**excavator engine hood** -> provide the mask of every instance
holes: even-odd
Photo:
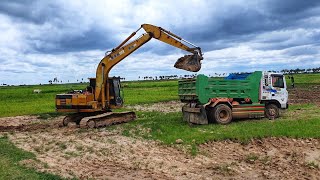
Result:
[[[203,58],[203,57],[197,54],[192,54],[194,55],[186,55],[178,59],[174,66],[176,68],[186,70],[186,71],[197,72],[201,69],[201,62],[200,62]]]

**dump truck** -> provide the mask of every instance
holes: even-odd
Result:
[[[286,87],[286,83],[284,75],[280,73],[258,71],[252,73],[242,74],[232,74],[223,79],[208,77],[204,75],[198,75],[196,78],[179,80],[178,85],[179,99],[186,104],[182,107],[183,119],[188,122],[194,124],[207,124],[211,122],[216,122],[220,124],[229,124],[233,119],[246,118],[261,118],[265,117],[271,119],[278,118],[282,109],[288,109],[288,93]]]
[[[112,112],[113,109],[122,108],[124,101],[121,92],[120,78],[114,77],[109,77],[109,73],[113,67],[123,60],[128,56],[148,42],[152,39],[157,39],[159,41],[188,52],[189,54],[178,59],[174,65],[175,68],[182,69],[187,71],[196,72],[200,70],[201,66],[202,55],[201,48],[171,32],[160,27],[149,24],[143,24],[116,47],[110,51],[107,52],[98,65],[95,78],[89,78],[90,83],[86,90],[80,91],[74,91],[67,93],[57,94],[55,100],[57,112],[66,112],[73,113],[68,115],[63,119],[62,123],[65,127],[70,123],[75,123],[82,128],[95,128],[131,121],[136,118],[136,114],[133,112]],[[132,38],[142,29],[146,31],[136,39]]]

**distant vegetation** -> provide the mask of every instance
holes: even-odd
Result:
[[[138,81],[147,80],[153,80],[151,81],[160,80],[173,80],[185,78],[193,78],[197,76],[196,72],[195,74],[181,75],[175,75],[155,76],[138,76]],[[302,69],[298,68],[294,69],[284,69],[280,71],[270,70],[269,72],[280,72],[284,74],[288,74],[292,75],[297,74],[313,74],[320,73],[320,67],[316,68],[314,68]],[[207,76],[212,77],[225,77],[229,75],[230,74],[234,74],[249,73],[247,72],[233,72],[231,73],[216,73],[210,74]],[[59,79],[56,77],[54,77],[53,80],[48,80],[48,84],[57,84],[70,83],[70,79],[65,82],[61,80],[57,80]],[[77,78],[76,83],[89,83],[87,82],[86,82],[86,78],[80,78],[82,79],[78,79]],[[0,86],[11,86],[8,84],[4,83],[3,82]],[[120,77],[121,80],[124,81],[127,79],[124,77]],[[24,84],[22,84],[18,86],[27,86]]]

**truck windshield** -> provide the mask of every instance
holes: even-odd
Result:
[[[282,75],[272,75],[272,85],[273,87],[284,88],[284,84],[283,77]]]

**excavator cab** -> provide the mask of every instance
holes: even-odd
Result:
[[[123,106],[123,98],[120,81],[120,77],[111,77],[113,78],[108,78],[109,87],[110,105],[113,108],[119,108]],[[87,91],[91,91],[91,87],[92,88],[92,92],[94,92],[96,85],[96,78],[89,78],[90,82],[90,84],[87,88]]]

